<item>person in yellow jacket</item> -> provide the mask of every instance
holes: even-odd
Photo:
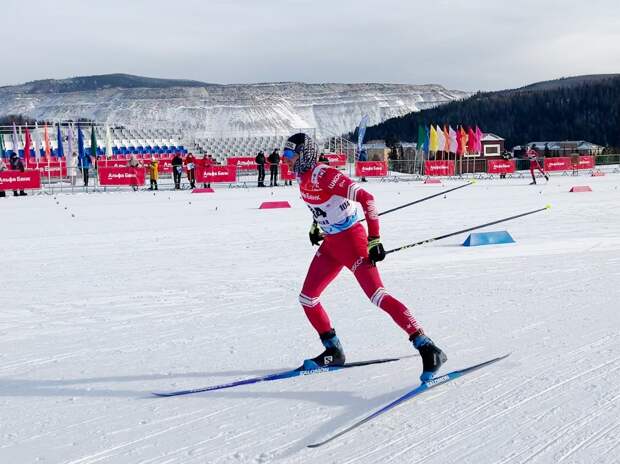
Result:
[[[150,179],[150,190],[158,190],[158,184],[157,186],[158,176],[158,160],[153,157],[151,160],[149,171]]]

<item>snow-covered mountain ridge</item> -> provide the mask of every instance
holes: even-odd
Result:
[[[467,92],[447,89],[440,85],[381,84],[377,83],[342,84],[336,83],[312,84],[292,82],[248,84],[213,84],[195,81],[146,78],[121,74],[112,75],[79,77],[59,80],[41,80],[20,85],[0,87],[0,117],[12,114],[51,121],[84,118],[104,123],[117,124],[133,127],[176,129],[195,136],[267,135],[287,133],[297,128],[317,128],[320,135],[340,134],[353,130],[363,115],[368,114],[372,125],[390,118],[432,107],[469,96]]]

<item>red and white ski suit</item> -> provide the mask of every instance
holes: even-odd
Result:
[[[387,312],[402,329],[410,335],[420,330],[419,324],[412,316],[406,306],[390,295],[384,288],[377,268],[368,259],[368,236],[379,237],[379,221],[373,196],[337,169],[321,164],[297,177],[302,198],[313,213],[314,218],[324,233],[325,237],[310,265],[299,299],[307,317],[319,335],[332,329],[331,322],[320,301],[320,296],[323,291],[338,274],[343,267],[350,269],[371,302]],[[358,205],[362,207],[368,226],[368,235],[361,223]]]
[[[547,174],[544,171],[540,164],[538,160],[538,153],[534,150],[530,148],[530,149],[527,150],[526,155],[528,156],[530,163],[530,171],[533,179],[535,180],[534,170],[536,169],[543,174],[546,178]]]

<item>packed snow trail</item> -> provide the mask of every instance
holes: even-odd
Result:
[[[183,389],[263,375],[294,366],[322,350],[296,299],[314,251],[308,242],[309,213],[294,189],[217,189],[214,194],[192,195],[187,192],[119,192],[57,196],[63,208],[50,196],[7,198],[0,200],[2,220],[0,310],[0,462],[105,463],[437,463],[615,463],[620,461],[620,312],[620,175],[593,178],[553,177],[548,185],[529,186],[526,179],[489,180],[382,217],[382,238],[386,249],[552,203],[552,210],[501,225],[514,237],[516,244],[465,248],[463,235],[390,255],[380,266],[386,288],[409,306],[425,328],[450,357],[442,372],[483,361],[498,353],[513,352],[507,360],[436,389],[397,408],[380,419],[316,450],[306,447],[405,393],[419,380],[420,358],[321,375],[163,400],[151,397],[150,391]],[[344,271],[321,297],[351,361],[416,353],[392,320],[368,301],[349,272]],[[446,188],[412,182],[371,183],[366,184],[382,211],[461,183],[446,181]],[[257,210],[264,200],[288,200],[291,210]],[[572,185],[591,184],[592,193],[567,193]]]

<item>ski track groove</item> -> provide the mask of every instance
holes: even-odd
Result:
[[[163,193],[159,198],[124,192],[95,195],[62,195],[81,220],[71,223],[53,220],[59,213],[51,199],[27,197],[18,203],[6,201],[10,219],[5,234],[8,264],[16,271],[5,276],[6,291],[0,291],[0,306],[6,302],[15,307],[0,314],[0,371],[9,383],[4,389],[0,440],[1,462],[31,462],[35,456],[55,462],[134,462],[142,464],[255,463],[491,462],[498,463],[595,462],[618,463],[618,380],[617,290],[608,284],[619,276],[620,222],[617,207],[620,176],[586,180],[598,184],[590,198],[565,193],[576,178],[553,177],[553,184],[533,189],[495,181],[465,189],[437,208],[386,217],[386,240],[400,242],[406,234],[423,238],[439,224],[469,226],[471,221],[453,215],[468,206],[472,218],[504,215],[508,208],[537,208],[541,201],[553,203],[555,209],[536,220],[510,222],[510,231],[520,240],[517,246],[465,250],[454,243],[436,244],[400,254],[382,265],[384,279],[429,327],[446,328],[436,332],[454,362],[472,359],[490,348],[515,352],[509,363],[496,374],[485,371],[423,397],[319,451],[304,449],[308,437],[348,421],[353,411],[365,416],[363,395],[349,405],[346,394],[368,391],[366,384],[372,381],[376,398],[407,389],[405,378],[417,374],[417,365],[392,375],[378,369],[360,380],[357,376],[246,388],[238,395],[204,396],[150,403],[139,395],[167,383],[192,385],[187,369],[195,379],[224,372],[252,370],[269,355],[284,364],[316,341],[295,299],[310,257],[304,227],[287,225],[307,216],[296,192],[282,189],[276,192],[297,202],[286,217],[254,211],[259,192],[219,189],[214,197],[191,198],[195,206],[187,207],[188,193]],[[325,292],[325,306],[354,346],[376,331],[383,341],[400,335],[367,300],[347,272]],[[274,232],[291,255],[269,257],[268,269],[290,269],[291,277],[284,276],[278,291],[265,287],[265,251],[272,247]],[[426,186],[368,183],[384,207],[398,205],[394,194],[405,186],[413,200],[427,190]],[[42,292],[33,293],[17,276],[30,269]],[[81,277],[96,284],[85,289],[76,284],[75,271],[82,262],[97,263],[83,268]],[[273,347],[273,335],[291,337],[288,355]],[[48,225],[44,244],[31,218],[34,210]],[[478,329],[484,341],[473,347],[464,337]],[[511,203],[507,208],[488,201],[488,190]],[[383,343],[362,344],[365,354],[374,353]],[[184,277],[171,283],[170,269],[182,269]],[[509,281],[510,288],[491,285],[492,278]],[[439,278],[450,279],[450,290],[442,293]],[[553,239],[537,234],[540,223],[546,227]],[[343,402],[330,399],[334,383]],[[482,283],[479,291],[469,283],[476,276]],[[208,228],[211,244],[200,243]],[[303,392],[314,387],[313,397],[305,399]],[[247,234],[257,237],[249,248]],[[234,339],[240,329],[246,340]],[[124,388],[122,381],[139,387]],[[53,284],[45,277],[54,272]],[[98,343],[99,349],[84,349]]]
[[[136,439],[124,442],[112,447],[89,456],[66,462],[65,464],[86,464],[99,462],[106,459],[113,458],[116,456],[114,453],[129,446],[134,445],[170,432],[205,420],[238,407],[239,406],[230,406],[230,407],[178,424],[173,425],[162,430],[156,431],[140,437]],[[177,419],[180,417],[201,414],[204,410],[200,410],[185,414],[182,414],[172,418],[166,419],[169,420]]]
[[[610,429],[608,428],[601,428],[598,433],[596,433],[585,439],[570,450],[564,455],[559,458],[557,462],[559,463],[562,462],[581,449],[590,446],[609,434],[613,434],[614,430],[620,427],[620,424],[617,424]]]
[[[512,389],[496,398],[491,399],[479,405],[471,411],[457,420],[433,432],[430,437],[424,437],[404,448],[389,457],[389,462],[408,452],[429,440],[437,444],[440,448],[446,446],[450,443],[467,438],[474,434],[493,426],[493,423],[486,425],[480,430],[480,425],[507,414],[514,409],[538,397],[550,392],[591,372],[599,371],[601,368],[616,362],[620,357],[607,362],[594,367],[587,371],[566,379],[532,395],[509,407],[476,422],[475,425],[469,426],[454,434],[446,436],[442,433],[464,420],[485,410],[490,406],[494,404],[498,404],[500,400],[510,396],[515,391],[519,391],[518,386]],[[388,448],[395,449],[399,448],[400,442],[411,438],[407,435],[389,441],[383,446],[377,449],[372,450],[360,458],[358,457],[345,461],[348,464],[352,463],[376,453],[380,449]],[[415,461],[407,461],[411,463],[422,463],[441,451],[437,451],[426,455],[422,458]],[[433,439],[438,436],[441,437],[438,442]],[[601,377],[606,372],[600,372]],[[472,433],[467,432],[473,429]],[[523,383],[528,383],[530,379]]]

